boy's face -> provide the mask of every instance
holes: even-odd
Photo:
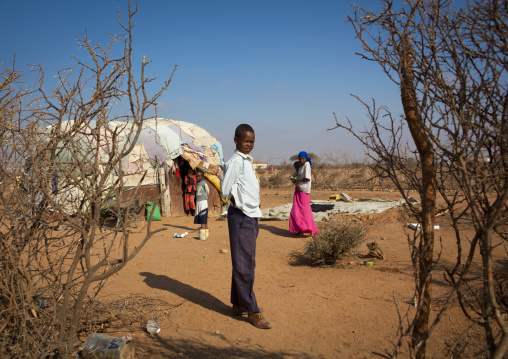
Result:
[[[299,161],[301,166],[303,166],[307,161],[308,160],[304,157],[299,157]]]
[[[253,132],[243,131],[240,137],[236,137],[235,136],[234,141],[238,150],[245,154],[249,154],[253,149],[254,147],[255,137],[255,133]]]
[[[196,180],[199,182],[203,180],[203,174],[199,172],[196,172]]]

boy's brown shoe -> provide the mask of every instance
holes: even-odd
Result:
[[[248,318],[252,325],[260,329],[270,329],[271,327],[270,323],[265,319],[261,313],[248,313]]]

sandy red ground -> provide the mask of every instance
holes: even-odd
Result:
[[[164,300],[174,306],[169,310],[162,309],[152,312],[159,320],[162,328],[158,336],[152,337],[142,331],[143,323],[139,323],[138,330],[133,332],[137,358],[166,358],[170,357],[211,358],[383,358],[393,351],[399,324],[397,305],[401,314],[412,318],[417,310],[413,305],[414,287],[413,272],[405,232],[413,233],[403,226],[406,222],[398,208],[380,214],[348,216],[357,218],[370,229],[367,242],[376,240],[387,256],[385,261],[374,259],[374,266],[362,266],[363,260],[347,259],[343,266],[327,267],[296,265],[291,259],[305,247],[306,238],[296,238],[288,233],[288,221],[261,221],[257,246],[257,261],[255,291],[260,306],[273,326],[271,330],[256,329],[243,317],[231,317],[229,299],[231,271],[230,253],[220,253],[221,249],[230,249],[226,221],[217,221],[215,216],[209,219],[210,237],[209,241],[199,241],[197,229],[191,217],[165,218],[153,226],[168,229],[154,236],[135,259],[108,281],[102,293],[105,299],[131,296],[140,294]],[[436,328],[429,343],[428,358],[442,358],[446,349],[470,324],[464,317],[455,303]],[[437,234],[442,238],[443,254],[441,264],[450,266],[456,257],[455,241],[448,217],[444,216],[435,221],[441,227]],[[262,208],[268,208],[292,202],[292,189],[262,190]],[[442,275],[442,269],[438,269],[434,276],[433,319],[443,302],[447,287]],[[351,192],[345,192],[354,198],[371,197],[386,199],[400,199],[397,192]],[[479,328],[474,328],[460,338],[473,349],[481,332]],[[332,193],[325,191],[313,191],[311,199],[327,199]],[[401,357],[408,357],[407,339],[401,349]],[[175,232],[181,233],[186,231],[190,234],[184,238],[172,238]],[[122,335],[133,331],[129,330],[109,333],[113,335]],[[360,252],[367,253],[367,248],[363,245]],[[408,320],[403,318],[403,326],[407,327]],[[437,240],[437,253],[441,246]]]

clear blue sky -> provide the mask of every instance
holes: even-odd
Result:
[[[361,59],[353,52],[362,50],[350,24],[343,21],[352,11],[349,0],[140,0],[134,33],[134,62],[139,64],[144,54],[152,61],[148,74],[163,79],[178,65],[171,86],[159,101],[159,116],[195,123],[210,131],[223,145],[225,158],[229,157],[234,149],[233,137],[234,129],[239,123],[250,123],[256,130],[256,144],[253,153],[257,159],[277,163],[302,150],[319,154],[325,151],[348,151],[362,157],[363,150],[359,143],[343,130],[325,131],[334,125],[333,111],[342,119],[347,116],[359,129],[365,125],[365,110],[349,93],[355,94],[367,101],[374,97],[378,105],[387,105],[397,116],[401,111],[398,88],[385,77],[378,65]],[[10,66],[15,53],[18,70],[28,71],[26,64],[41,64],[49,77],[72,63],[71,55],[84,56],[84,50],[78,49],[76,39],[83,38],[86,29],[91,42],[106,43],[105,31],[118,34],[122,32],[116,22],[116,8],[125,16],[127,9],[127,1],[99,0],[1,0],[0,5],[0,62]],[[379,6],[379,0],[368,0],[355,3],[374,8]]]

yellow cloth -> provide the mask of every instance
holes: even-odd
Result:
[[[221,190],[221,188],[220,179],[215,175],[210,174],[206,172],[204,172],[205,178],[218,190],[220,197],[221,200],[224,204],[228,202],[227,201],[221,194],[220,196]]]

